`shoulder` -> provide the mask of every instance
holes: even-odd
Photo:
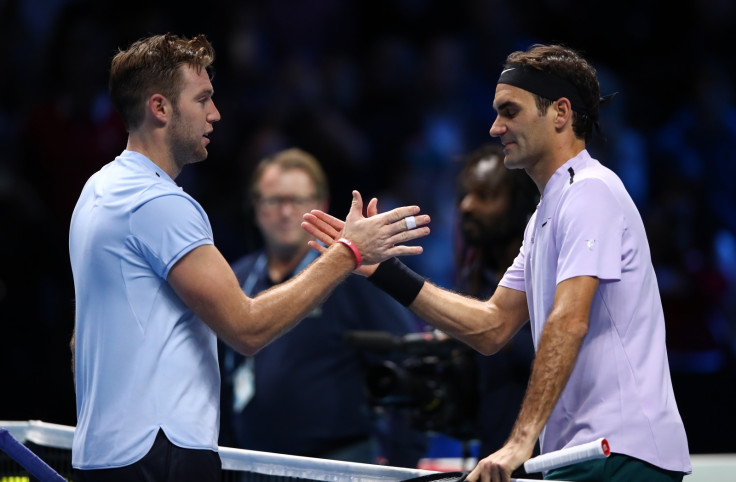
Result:
[[[584,233],[588,236],[607,234],[611,235],[615,232],[621,232],[626,229],[628,212],[627,203],[629,198],[620,182],[606,167],[602,170],[597,169],[593,172],[582,171],[565,190],[556,209],[554,227],[554,231],[558,239],[567,238],[573,239]]]
[[[602,165],[597,164],[581,170],[572,177],[570,183],[564,187],[560,200],[562,208],[569,209],[571,205],[579,209],[598,209],[602,203],[616,203],[621,193],[625,193],[625,188],[620,180],[613,171]]]

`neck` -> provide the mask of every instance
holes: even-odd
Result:
[[[131,133],[128,138],[126,149],[137,152],[145,156],[164,171],[174,180],[181,173],[181,167],[175,163],[164,139],[162,138],[163,132],[154,131],[152,132],[141,132]]]
[[[586,148],[585,141],[574,137],[571,142],[556,146],[549,154],[546,158],[526,169],[527,173],[536,185],[539,191],[540,195],[543,195],[546,185],[557,170],[568,161],[577,155]]]

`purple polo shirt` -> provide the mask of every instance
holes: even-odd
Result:
[[[685,431],[673,394],[666,350],[664,316],[644,226],[637,208],[618,177],[583,150],[556,171],[547,184],[537,209],[528,223],[520,253],[501,281],[501,286],[526,292],[534,341],[537,350],[542,331],[553,306],[557,283],[578,276],[594,276],[600,280],[591,308],[588,332],[582,344],[574,370],[540,437],[542,453],[592,441],[600,437],[607,438],[613,452],[632,456],[664,469],[691,473],[691,468]]]

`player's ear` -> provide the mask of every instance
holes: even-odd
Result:
[[[568,98],[562,97],[555,101],[550,108],[554,109],[555,115],[554,123],[556,128],[561,129],[566,123],[571,121],[572,115],[572,111],[571,104]]]
[[[173,106],[165,96],[161,94],[154,94],[149,97],[147,107],[147,114],[160,123],[165,123],[169,121],[173,110]]]

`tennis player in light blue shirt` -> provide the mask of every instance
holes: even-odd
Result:
[[[252,299],[243,292],[229,264],[214,245],[210,223],[201,206],[173,182],[186,165],[206,159],[210,136],[221,116],[212,99],[214,91],[208,70],[214,59],[214,50],[203,34],[190,39],[168,34],[141,39],[114,56],[110,70],[110,93],[114,105],[123,118],[129,134],[125,151],[89,178],[76,205],[70,225],[69,248],[76,298],[75,333],[72,340],[78,417],[72,449],[72,462],[78,482],[196,481],[220,479],[221,463],[217,452],[220,384],[216,347],[216,336],[243,355],[251,356],[314,310],[361,262],[375,263],[393,256],[421,253],[421,247],[400,244],[428,235],[429,216],[419,214],[418,206],[402,207],[367,219],[362,215],[363,201],[357,190],[338,244],[292,279]],[[367,208],[375,212],[376,201],[372,199]]]
[[[202,207],[153,162],[141,154],[127,150],[89,179],[83,190],[72,218],[70,237],[70,253],[74,274],[77,305],[84,308],[79,310],[76,326],[76,385],[79,416],[73,452],[75,466],[94,468],[125,466],[140,459],[150,449],[160,427],[174,444],[182,447],[217,449],[219,376],[216,336],[181,300],[166,281],[170,268],[193,248],[214,242],[210,223]]]

